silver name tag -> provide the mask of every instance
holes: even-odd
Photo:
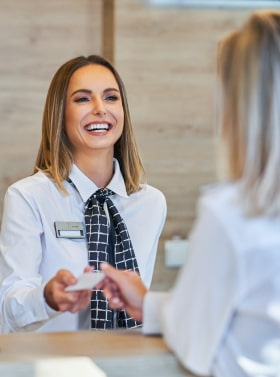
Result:
[[[55,228],[57,238],[85,238],[84,229],[83,223],[79,222],[61,222],[57,221],[53,223]]]

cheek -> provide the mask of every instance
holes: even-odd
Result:
[[[70,125],[76,120],[77,116],[76,112],[74,111],[70,108],[68,108],[67,110],[66,108],[65,115],[65,120],[66,128],[69,124]]]
[[[120,123],[122,126],[123,128],[124,124],[124,116],[121,116],[120,119]]]
[[[117,116],[119,125],[121,125],[123,128],[124,122],[124,114],[123,109],[120,109]]]
[[[65,131],[68,135],[78,130],[80,125],[81,119],[83,118],[83,114],[81,111],[77,111],[77,110],[70,107],[65,112]]]
[[[124,127],[124,116],[120,116],[118,120],[118,133],[121,135],[123,131]]]

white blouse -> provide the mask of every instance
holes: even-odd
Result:
[[[73,222],[84,223],[83,214],[85,202],[97,188],[74,164],[70,177],[77,189],[65,180],[64,185],[70,195],[63,194],[54,182],[41,172],[17,182],[10,187],[5,195],[3,217],[0,241],[0,328],[2,333],[21,331],[71,331],[89,328],[89,309],[78,313],[62,313],[52,310],[44,301],[43,292],[46,282],[54,276],[59,269],[67,269],[77,276],[81,274],[88,263],[88,255],[86,239],[57,238],[53,222]],[[159,238],[165,222],[166,214],[166,201],[164,195],[158,190],[148,185],[143,185],[141,190],[128,196],[118,162],[115,159],[115,173],[108,187],[116,193],[112,198],[127,226],[133,245],[141,276],[146,286],[150,286],[153,272]]]
[[[167,343],[185,367],[198,375],[212,375],[216,377],[267,376],[280,376],[280,218],[270,219],[264,217],[248,218],[244,216],[237,200],[238,185],[228,184],[206,192],[200,199],[196,224],[191,235],[187,260],[179,274],[174,288],[167,294],[150,292],[146,295],[144,303],[144,333],[162,332]]]

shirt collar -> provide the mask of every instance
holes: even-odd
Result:
[[[69,177],[78,191],[82,198],[85,203],[93,193],[99,189],[77,166],[78,165],[73,164]],[[114,157],[113,161],[114,167],[114,173],[112,178],[107,187],[111,190],[116,194],[126,198],[128,197],[123,176],[122,175],[118,161]]]

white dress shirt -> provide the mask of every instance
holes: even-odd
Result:
[[[238,185],[230,184],[218,187],[203,194],[199,202],[198,217],[193,231],[191,235],[187,259],[179,274],[173,289],[167,293],[149,292],[144,299],[144,333],[162,332],[167,343],[185,367],[198,375],[212,375],[216,377],[242,377],[246,376],[263,377],[275,377],[280,376],[280,218],[269,219],[265,217],[248,218],[244,216],[237,199]]]
[[[88,198],[98,189],[93,182],[84,175],[74,164],[70,177],[76,188],[65,180],[64,185],[70,195],[63,194],[58,188],[54,181],[41,172],[21,180],[10,186],[5,197],[0,242],[0,326],[2,333],[24,331],[70,331],[89,328],[89,309],[74,314],[68,313],[61,313],[51,309],[44,301],[43,292],[45,284],[61,269],[68,269],[76,276],[80,276],[88,262],[88,255],[86,239],[56,238],[54,222],[76,222],[84,224],[84,205]],[[128,229],[132,242],[142,278],[148,288],[151,284],[158,242],[166,217],[166,201],[164,195],[158,190],[148,185],[143,185],[141,190],[128,196],[118,162],[115,159],[115,173],[108,187],[116,194],[111,198],[118,209]]]

